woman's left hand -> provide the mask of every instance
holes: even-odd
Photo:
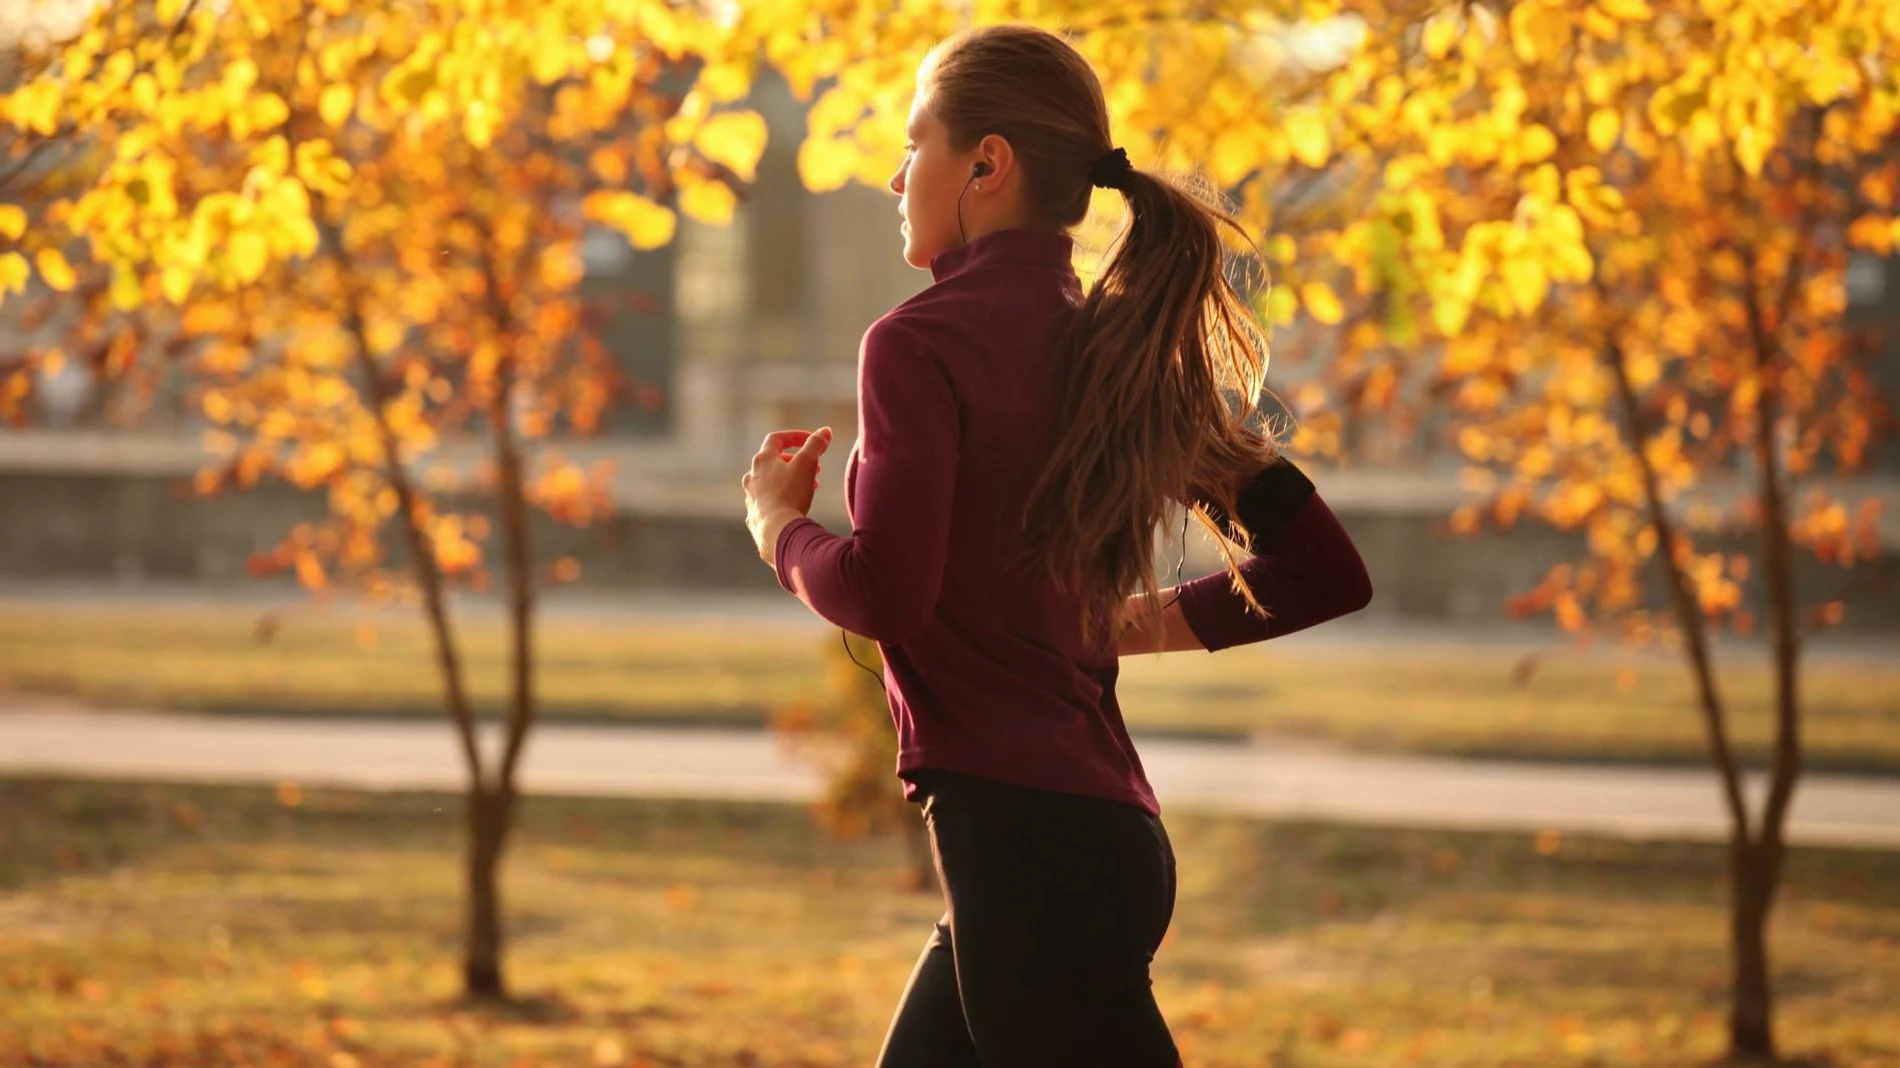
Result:
[[[798,430],[778,431],[767,435],[749,470],[742,478],[747,504],[747,526],[754,539],[761,557],[767,564],[776,568],[775,552],[778,535],[785,525],[809,513],[816,490],[821,457],[832,439],[832,428],[825,427],[813,432]]]

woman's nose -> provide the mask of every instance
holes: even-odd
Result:
[[[894,194],[902,195],[904,191],[904,182],[907,165],[900,164],[888,183],[890,189]]]

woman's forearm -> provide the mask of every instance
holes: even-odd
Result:
[[[1240,578],[1269,614],[1265,619],[1255,613],[1232,587],[1233,577],[1223,571],[1184,584],[1179,609],[1205,648],[1212,651],[1283,636],[1362,609],[1371,601],[1372,589],[1365,565],[1346,531],[1316,492],[1307,498],[1271,546],[1255,545],[1257,552],[1240,566]]]

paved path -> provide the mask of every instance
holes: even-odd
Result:
[[[1727,832],[1712,773],[1696,770],[1559,765],[1374,755],[1274,743],[1245,744],[1138,739],[1145,764],[1164,807],[1395,825],[1560,831],[1717,840]],[[219,782],[300,782],[374,788],[456,788],[464,781],[459,752],[447,723],[270,719],[80,710],[60,701],[15,698],[0,706],[0,772]],[[530,793],[800,800],[812,796],[819,780],[763,732],[594,726],[545,725],[530,740],[520,772]],[[1812,774],[1800,784],[1789,833],[1795,843],[1900,848],[1900,780]],[[1751,802],[1759,806],[1765,783],[1751,781]]]

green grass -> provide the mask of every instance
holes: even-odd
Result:
[[[1518,655],[1494,649],[1324,648],[1266,644],[1225,651],[1125,659],[1121,692],[1128,721],[1137,730],[1297,735],[1362,747],[1436,753],[1626,760],[1704,761],[1703,732],[1684,665],[1672,656],[1552,653],[1522,682],[1514,678]],[[383,616],[361,636],[354,616],[301,613],[287,616],[264,641],[252,616],[229,610],[66,610],[50,613],[0,610],[0,690],[68,694],[103,702],[223,712],[440,715],[440,683],[427,633],[411,616]],[[556,619],[540,628],[538,682],[544,713],[553,718],[743,724],[761,724],[772,707],[824,697],[827,672],[844,663],[833,632],[783,627]],[[1810,768],[1900,771],[1900,657],[1892,665],[1865,660],[1816,663],[1803,675],[1804,739]],[[1720,679],[1733,710],[1732,734],[1747,755],[1759,756],[1771,735],[1770,676],[1765,662],[1727,664]],[[504,634],[486,621],[463,628],[463,651],[473,692],[485,708],[499,708],[506,685]]]
[[[529,799],[504,874],[511,984],[522,1003],[506,1010],[459,1004],[459,799],[437,795],[103,784],[16,778],[0,787],[0,1064],[391,1066],[649,1065],[670,1068],[867,1065],[941,900],[893,888],[904,858],[896,842],[830,842],[797,807],[727,803]],[[1182,877],[1174,926],[1156,961],[1156,993],[1192,1068],[1677,1066],[1703,1063],[1722,1048],[1727,975],[1720,847],[1512,835],[1399,831],[1263,822],[1169,812]],[[1785,1051],[1839,1068],[1900,1064],[1900,854],[1798,850],[1791,858],[1771,939]]]

